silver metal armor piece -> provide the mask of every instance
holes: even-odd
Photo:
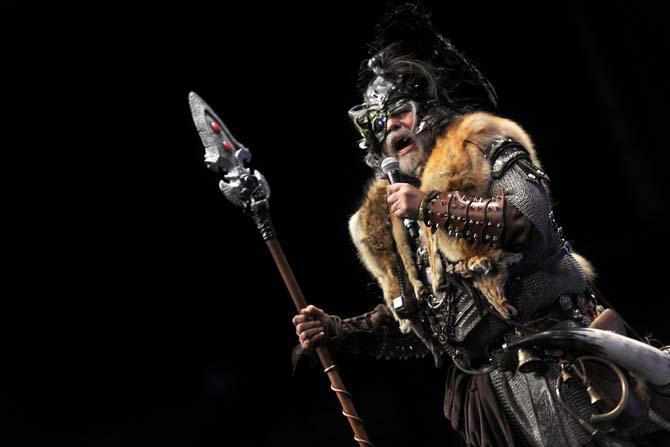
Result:
[[[543,375],[531,373],[493,371],[490,375],[496,394],[502,405],[506,415],[514,428],[515,433],[523,438],[522,444],[540,447],[577,447],[586,444],[590,437],[560,405],[552,391],[559,376],[559,368],[554,365]],[[585,418],[589,416],[591,412],[589,397],[584,388],[578,383],[571,383],[563,387],[564,399],[568,402],[576,413]]]

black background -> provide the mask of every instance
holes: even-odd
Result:
[[[292,377],[289,353],[296,340],[290,320],[294,310],[269,255],[252,226],[217,190],[215,175],[204,168],[202,147],[190,117],[186,94],[193,89],[203,97],[255,156],[254,164],[271,182],[274,225],[308,301],[342,317],[366,312],[379,300],[349,241],[347,226],[369,174],[345,111],[360,100],[353,85],[382,4],[319,3],[306,6],[244,2],[236,5],[138,8],[113,4],[95,9],[2,7],[2,19],[4,234],[3,262],[1,419],[9,427],[0,432],[10,445],[64,444],[98,446],[135,445],[352,445],[351,434],[322,373],[304,363]],[[599,272],[598,285],[636,329],[669,341],[666,291],[668,232],[667,207],[667,26],[653,4],[612,2],[603,8],[570,2],[514,8],[451,3],[434,4],[435,22],[489,76],[501,98],[501,114],[520,122],[533,138],[551,180],[557,214],[576,250],[591,260]],[[457,440],[441,413],[444,374],[429,361],[389,362],[340,355],[338,362],[372,440],[378,445],[446,445]]]

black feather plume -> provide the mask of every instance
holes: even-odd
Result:
[[[391,8],[380,20],[376,27],[376,36],[372,43],[370,51],[373,66],[378,65],[380,70],[384,70],[384,61],[392,60],[398,57],[404,57],[427,62],[434,68],[441,102],[454,108],[464,110],[474,105],[483,106],[481,99],[495,110],[498,106],[498,98],[494,88],[474,64],[433,26],[430,10],[421,5],[412,2]],[[361,88],[365,86],[375,74],[370,67],[362,67],[359,79]]]

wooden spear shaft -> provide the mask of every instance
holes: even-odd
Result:
[[[272,254],[278,268],[298,311],[307,306],[305,299],[280,245],[275,237],[274,230],[270,217],[268,200],[270,192],[268,184],[260,173],[244,166],[250,161],[251,153],[237,141],[213,110],[194,92],[189,93],[189,102],[194,122],[206,150],[206,163],[207,167],[224,176],[218,187],[226,198],[232,203],[243,208],[248,216],[252,218]],[[374,445],[367,438],[362,419],[358,417],[349,392],[345,389],[335,365],[326,347],[318,347],[316,350],[325,372],[329,378],[332,390],[335,391],[343,409],[343,413],[347,418],[354,432],[354,439],[363,447]],[[233,157],[232,149],[236,150]]]
[[[350,393],[346,390],[328,349],[324,345],[316,348],[321,364],[330,381],[331,388],[336,394],[343,409],[342,413],[347,418],[354,433],[354,440],[358,442],[360,447],[375,446],[368,439],[367,435],[364,428],[363,421],[358,415],[354,406]],[[299,286],[291,268],[279,243],[275,237],[271,239],[266,239],[266,243],[271,253],[296,307],[298,312],[307,306],[306,301]]]

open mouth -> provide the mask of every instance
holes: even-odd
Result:
[[[396,152],[398,156],[402,156],[409,152],[413,149],[414,143],[414,139],[410,137],[402,137],[393,142],[393,146],[394,152]]]

